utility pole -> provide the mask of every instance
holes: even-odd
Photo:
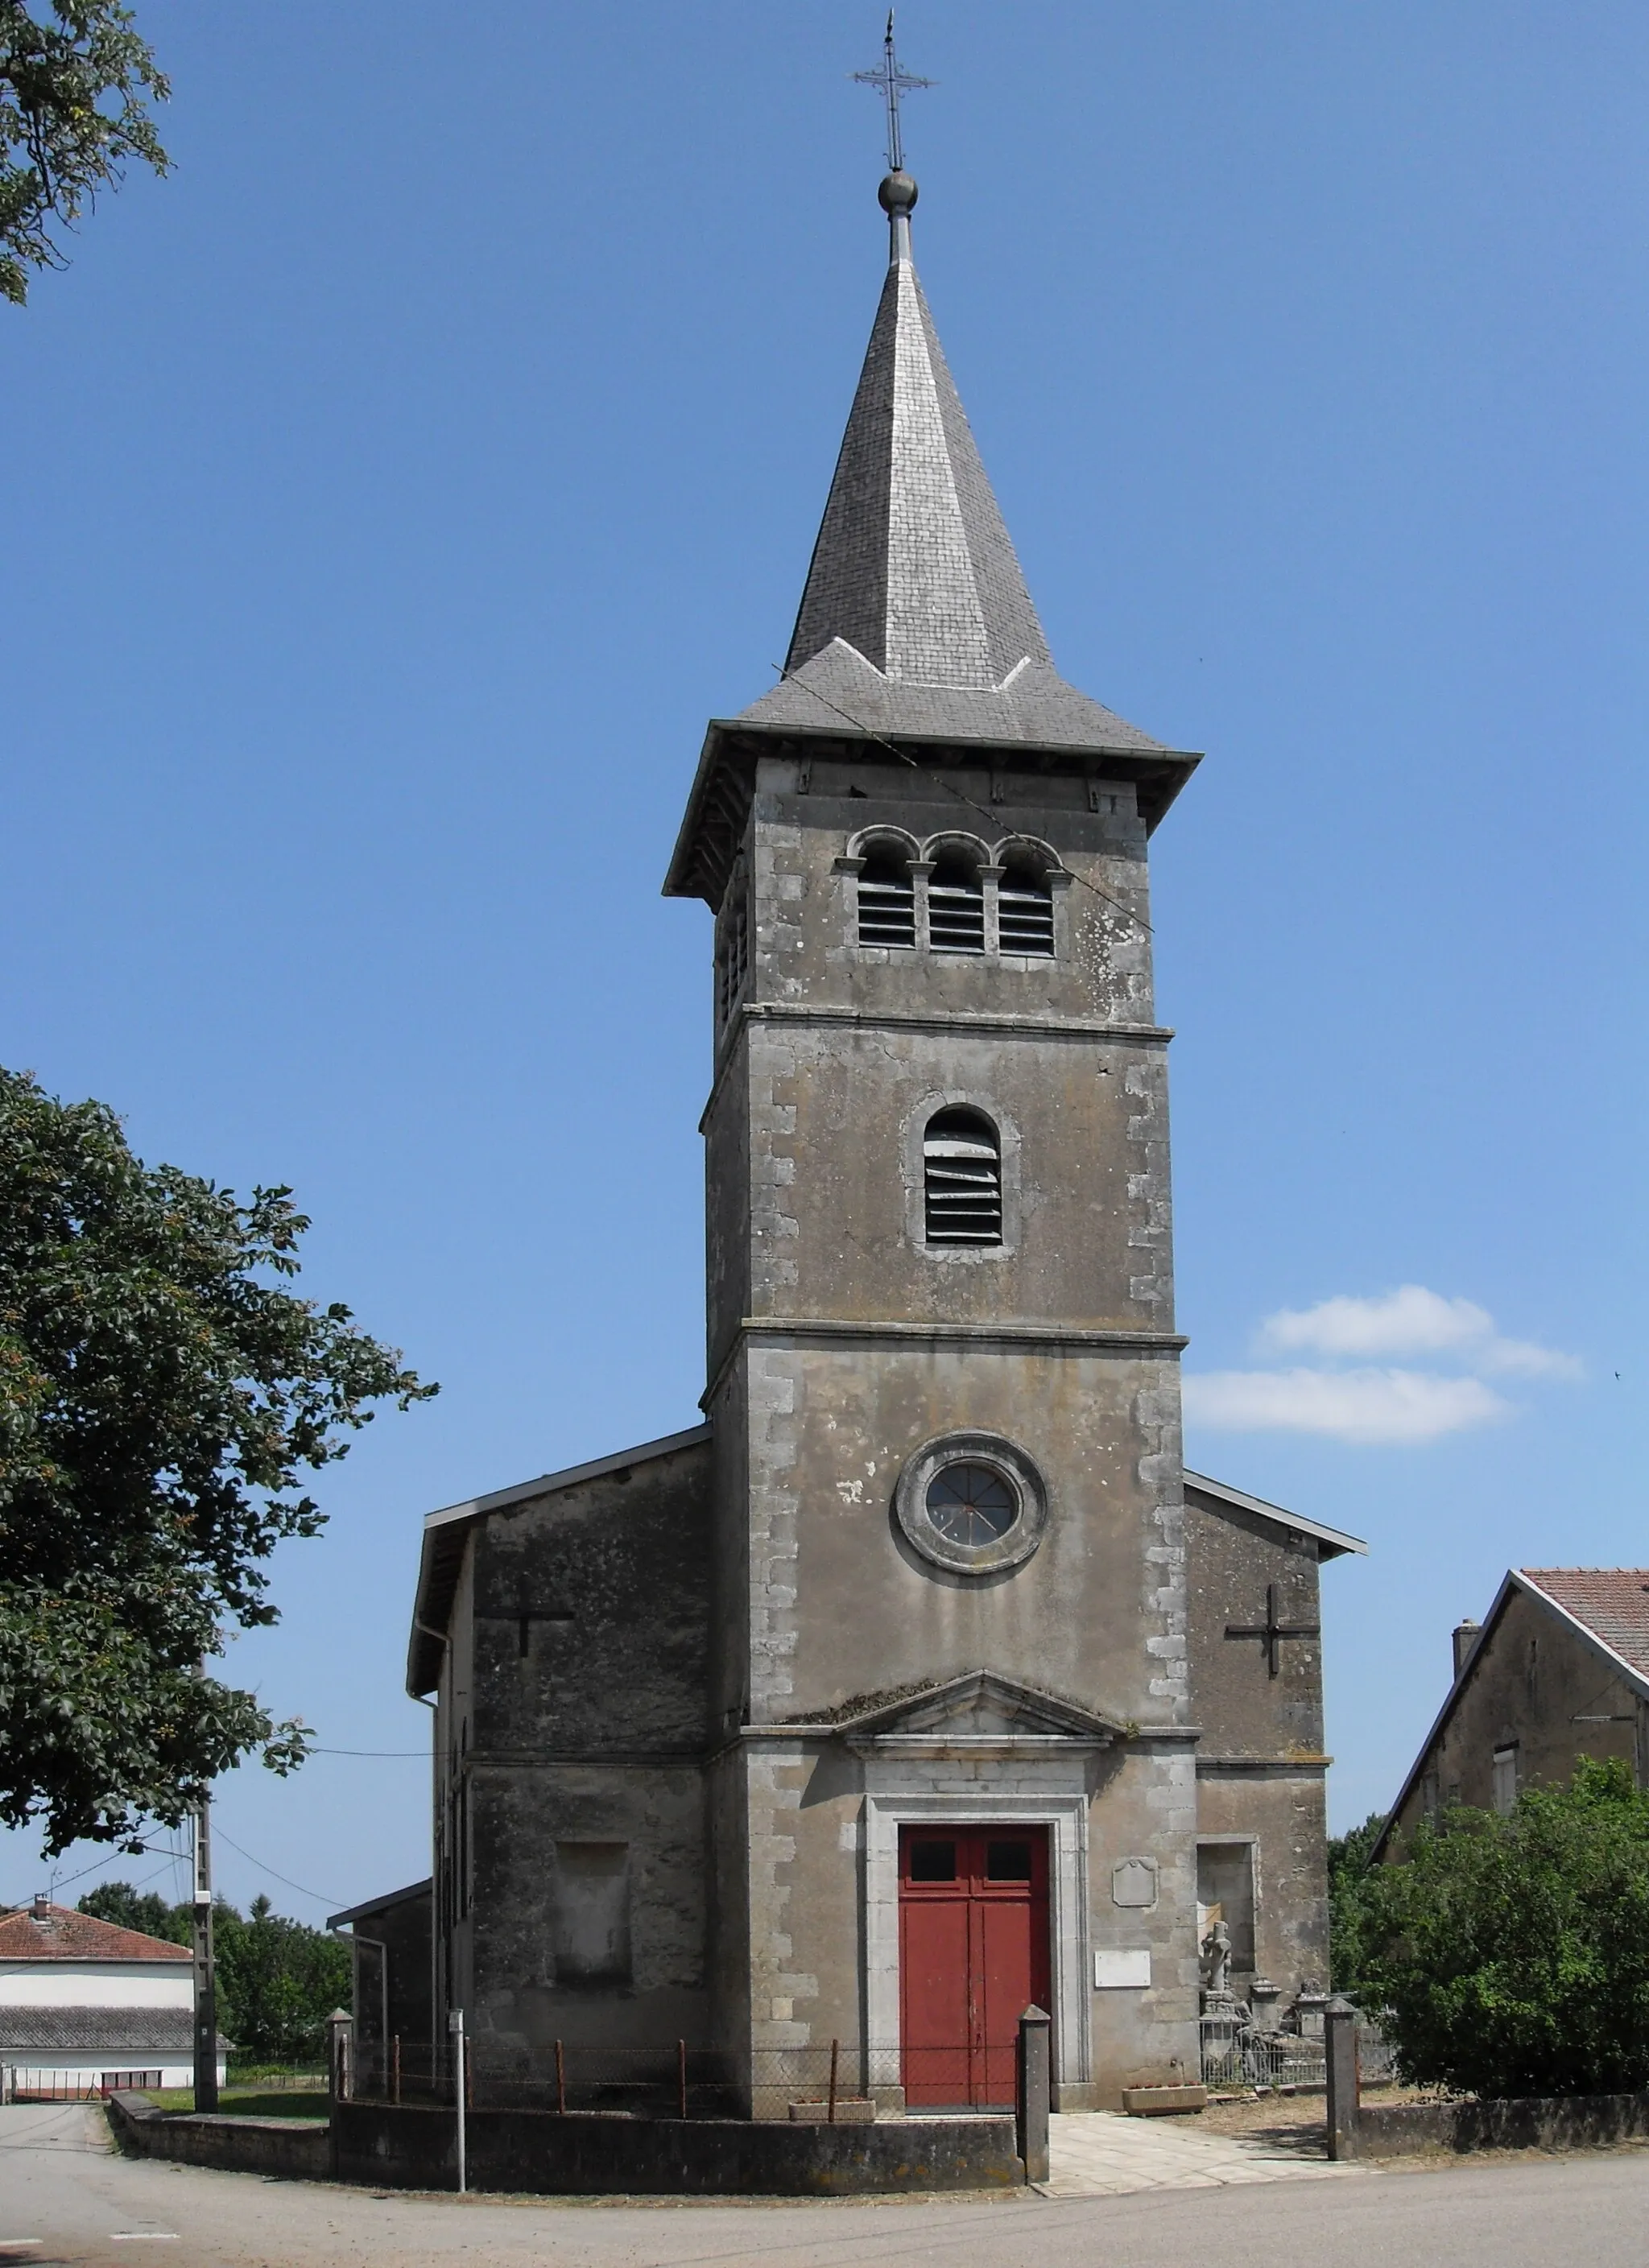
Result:
[[[218,2107],[216,1993],[209,1799],[203,1798],[192,1808],[193,1845],[194,2106],[196,2112],[215,2112]]]

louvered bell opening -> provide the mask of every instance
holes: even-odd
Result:
[[[862,946],[915,947],[916,941],[915,885],[904,860],[895,853],[872,851],[858,880],[858,941]]]
[[[1042,877],[1018,868],[1009,868],[998,888],[998,941],[1001,953],[1049,957],[1054,954],[1054,913],[1051,890]]]
[[[961,859],[944,859],[939,862],[929,883],[928,894],[930,944],[934,950],[983,954],[984,950],[984,902],[983,883],[973,868]]]
[[[924,1140],[925,1232],[927,1243],[941,1245],[1000,1245],[1002,1241],[1001,1155],[995,1132],[980,1115],[964,1110],[939,1113],[928,1125]]]

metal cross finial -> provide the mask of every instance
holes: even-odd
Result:
[[[931,87],[935,82],[902,70],[894,49],[894,11],[890,8],[884,40],[884,60],[880,68],[873,71],[858,71],[851,75],[857,83],[875,85],[882,91],[886,105],[887,136],[887,159],[891,173],[902,171],[903,160],[900,111],[901,96],[905,91]]]

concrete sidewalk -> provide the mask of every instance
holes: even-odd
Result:
[[[1055,2114],[1050,2120],[1050,2180],[1038,2187],[1055,2198],[1123,2195],[1146,2190],[1194,2188],[1355,2176],[1365,2169],[1327,2161],[1314,2135],[1296,2144],[1277,2139],[1200,2132],[1196,2117],[1145,2119],[1102,2112]]]

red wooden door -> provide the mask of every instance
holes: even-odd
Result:
[[[1014,2091],[1014,2058],[1019,2017],[1030,2002],[1049,2007],[1049,1957],[1046,1829],[1039,1828],[906,1827],[900,1833],[901,2031],[902,2079],[908,2104],[931,2107],[1012,2105]]]

